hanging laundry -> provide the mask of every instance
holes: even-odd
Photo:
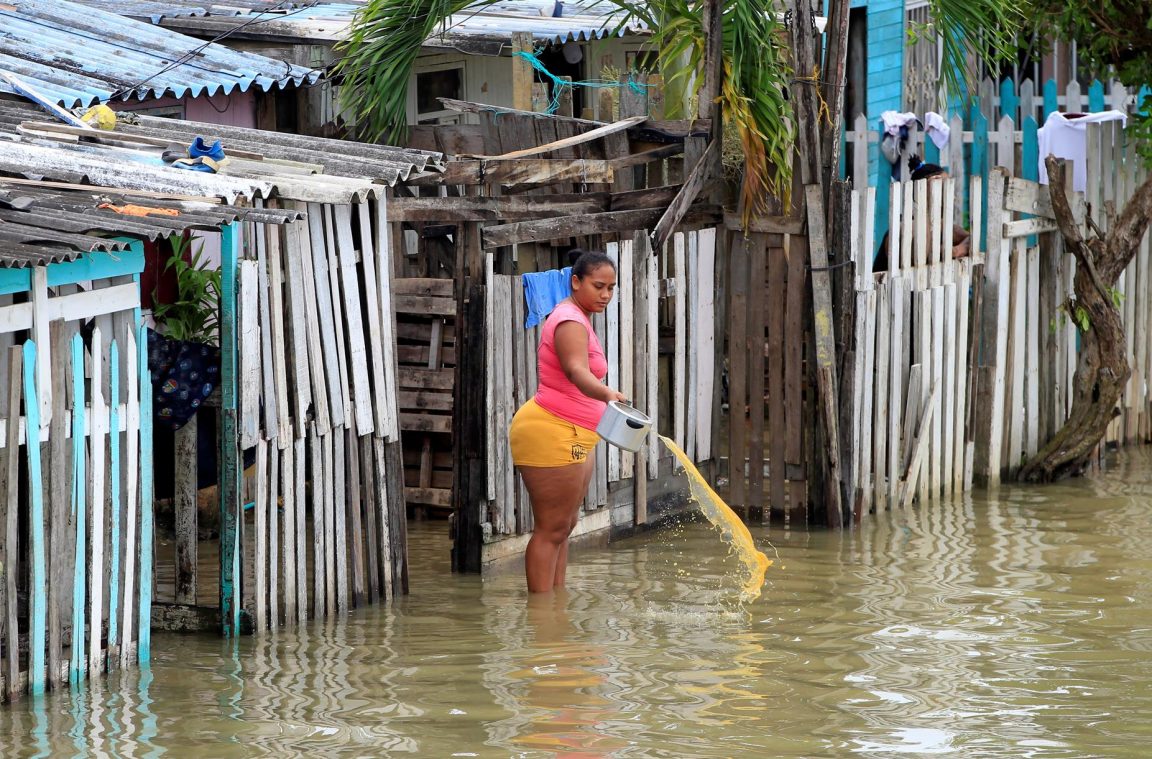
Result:
[[[1053,155],[1073,162],[1073,190],[1082,192],[1086,190],[1087,181],[1086,162],[1086,126],[1091,123],[1102,123],[1120,120],[1125,127],[1127,116],[1123,111],[1110,110],[1091,114],[1067,114],[1053,111],[1038,132],[1039,162],[1039,180],[1041,184],[1048,184],[1049,180],[1045,160],[1048,155]]]
[[[892,174],[893,178],[898,178],[900,170],[900,156],[905,152],[910,127],[920,123],[915,113],[909,112],[902,113],[890,110],[882,113],[880,118],[883,128],[883,132],[880,144],[880,152],[893,167]]]
[[[544,320],[557,304],[569,296],[572,291],[571,281],[572,267],[566,267],[559,270],[526,273],[522,275],[522,282],[525,289],[526,318],[525,329],[532,328]]]
[[[948,145],[950,138],[950,127],[946,120],[939,113],[933,112],[926,112],[924,120],[927,135],[932,141],[938,149],[943,149]]]

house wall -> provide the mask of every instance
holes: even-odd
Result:
[[[866,91],[867,115],[875,120],[885,110],[902,110],[902,85],[905,37],[905,0],[871,0],[867,4],[867,54],[868,66]],[[876,239],[881,239],[888,227],[889,189],[891,165],[880,156],[878,144],[870,147],[869,172],[872,177],[871,184],[877,187],[877,204]]]
[[[148,112],[152,115],[164,115],[194,121],[230,126],[256,128],[256,97],[253,90],[243,92],[235,91],[227,95],[206,96],[180,99],[168,97],[137,101],[110,103],[110,107],[119,112]]]
[[[513,104],[512,55],[487,56],[429,51],[417,58],[409,85],[408,114],[410,123],[415,123],[417,115],[416,76],[420,73],[455,67],[461,67],[464,73],[462,99],[470,101],[511,108]],[[605,78],[606,70],[611,73],[623,70],[632,57],[628,54],[642,50],[644,40],[640,38],[613,38],[585,43],[585,77],[590,80]],[[473,114],[446,114],[441,123],[478,123],[478,118]],[[600,120],[607,120],[598,113],[597,98],[592,93],[585,101],[593,108],[592,116]]]

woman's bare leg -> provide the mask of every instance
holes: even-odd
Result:
[[[525,570],[529,592],[548,592],[555,586],[561,548],[566,549],[567,539],[574,525],[574,517],[586,490],[588,477],[585,464],[555,467],[519,467],[530,497],[534,521],[534,529],[525,554]]]
[[[580,505],[586,496],[594,468],[594,461],[590,455],[588,461],[580,465],[573,465],[585,470],[585,474],[582,487],[580,499],[572,511],[568,531],[569,536],[574,530],[578,522]],[[559,548],[554,576],[553,588],[564,588],[566,577],[566,570],[568,559],[569,540],[567,536]]]

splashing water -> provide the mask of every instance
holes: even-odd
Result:
[[[741,519],[718,495],[710,486],[684,451],[672,440],[664,436],[659,436],[665,447],[681,462],[687,476],[692,497],[699,505],[702,513],[721,533],[722,539],[729,544],[748,571],[748,577],[742,589],[741,597],[746,602],[754,600],[760,596],[767,569],[773,562],[755,547],[751,534]]]

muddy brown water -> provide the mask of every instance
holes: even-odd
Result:
[[[1005,488],[994,498],[982,495],[870,518],[857,532],[792,534],[753,528],[753,537],[773,560],[761,598],[743,607],[738,601],[740,567],[703,522],[574,554],[568,595],[528,605],[518,574],[481,579],[449,575],[443,522],[412,525],[412,595],[389,607],[364,610],[339,620],[231,643],[204,636],[155,635],[153,667],[114,675],[80,689],[0,708],[0,756],[176,757],[327,756],[536,757],[829,757],[845,756],[1146,757],[1152,736],[1152,453],[1123,457],[1093,480],[1039,489]]]

